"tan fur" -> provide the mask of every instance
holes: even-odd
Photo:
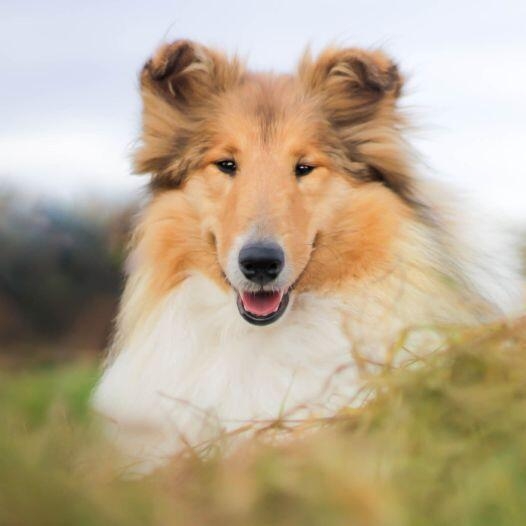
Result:
[[[501,260],[486,257],[471,237],[463,234],[456,217],[446,212],[448,197],[421,182],[413,170],[414,162],[402,133],[406,122],[396,105],[404,83],[396,66],[381,52],[356,49],[327,49],[316,60],[306,53],[295,76],[247,72],[238,60],[186,40],[162,46],[142,70],[143,132],[135,160],[136,171],[151,174],[151,195],[134,233],[128,279],[117,324],[117,333],[108,364],[94,395],[94,407],[108,419],[114,439],[135,460],[156,466],[186,444],[197,447],[217,435],[216,423],[227,434],[237,435],[240,423],[272,418],[332,415],[343,406],[360,402],[363,375],[376,371],[378,363],[395,363],[390,351],[403,330],[416,326],[396,359],[400,361],[439,347],[444,342],[430,327],[438,323],[470,323],[488,320],[516,303],[516,276],[504,249]],[[280,246],[285,259],[282,271],[262,289],[239,264],[241,248],[270,241]],[[279,297],[278,316],[267,326],[257,326],[245,315],[243,294]],[[235,160],[236,174],[222,172],[219,161]],[[316,169],[301,178],[295,173],[299,163]]]
[[[204,272],[222,286],[226,286],[222,269],[234,239],[256,221],[261,234],[282,238],[297,277],[296,290],[327,290],[386,270],[393,255],[389,250],[402,218],[415,214],[410,205],[409,170],[404,147],[396,128],[402,122],[394,107],[403,82],[396,68],[382,53],[351,49],[326,51],[316,62],[306,55],[300,65],[298,77],[248,74],[235,59],[230,62],[217,53],[185,41],[162,47],[145,67],[141,76],[144,105],[143,144],[136,157],[136,170],[152,172],[155,195],[140,226],[141,252],[146,264],[156,268],[152,290],[161,295],[177,285],[192,269]],[[213,162],[234,156],[240,168],[234,179],[218,171]],[[295,178],[294,167],[300,161],[314,164],[317,170],[303,179]]]

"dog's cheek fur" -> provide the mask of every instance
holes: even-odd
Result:
[[[391,268],[396,257],[395,245],[404,224],[408,222],[413,215],[412,210],[392,192],[380,183],[356,184],[352,185],[347,183],[317,206],[316,214],[324,220],[320,225],[313,248],[310,261],[298,285],[298,290],[343,293],[360,281],[372,279],[385,273]]]
[[[195,183],[189,186],[188,190],[174,190],[161,193],[149,204],[143,218],[136,231],[137,244],[134,253],[139,265],[145,268],[154,269],[150,285],[150,296],[154,303],[166,295],[190,275],[197,272],[206,275],[220,287],[226,290],[227,286],[216,256],[215,239],[212,230],[215,213],[211,210],[214,200],[210,193],[210,188],[198,183],[200,178],[196,177]]]

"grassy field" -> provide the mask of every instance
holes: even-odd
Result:
[[[191,455],[146,479],[133,481],[118,477],[114,453],[103,439],[87,408],[87,400],[98,375],[96,363],[86,361],[59,367],[47,366],[32,370],[5,370],[0,376],[0,525],[10,525],[223,525],[410,525],[485,526],[526,524],[526,320],[511,323],[468,330],[448,330],[449,347],[403,368],[387,369],[369,384],[377,396],[363,408],[343,412],[330,423],[320,424],[313,431],[270,446],[268,436],[257,437],[233,456],[212,455],[206,462]]]

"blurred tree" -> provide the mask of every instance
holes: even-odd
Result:
[[[14,193],[4,193],[0,199],[0,344],[9,344],[40,340],[53,342],[66,340],[68,344],[79,347],[102,347],[107,339],[122,283],[121,268],[129,223],[133,207],[99,202],[84,203],[73,208],[61,204],[29,201]]]

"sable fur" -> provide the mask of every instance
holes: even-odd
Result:
[[[456,209],[446,211],[447,193],[421,181],[403,133],[405,120],[397,105],[404,83],[398,68],[381,50],[328,49],[315,59],[307,52],[294,75],[252,73],[238,60],[190,41],[178,41],[161,47],[142,69],[143,129],[135,161],[136,172],[150,174],[152,194],[137,225],[133,240],[128,281],[122,302],[110,361],[94,396],[95,407],[112,422],[116,441],[137,461],[155,465],[187,444],[196,446],[222,430],[233,431],[240,422],[277,417],[281,414],[326,415],[354,399],[365,364],[384,362],[400,331],[410,326],[438,323],[472,323],[491,319],[518,304],[516,256],[498,241],[488,251],[468,230]],[[235,308],[236,292],[244,281],[236,263],[239,248],[250,239],[277,239],[286,253],[286,266],[275,286],[291,288],[291,301],[283,318],[269,327],[248,326]],[[219,171],[216,162],[233,157],[239,166],[234,178]],[[293,173],[297,162],[311,163],[316,170],[299,180]],[[414,351],[426,349],[427,337],[414,342]]]

